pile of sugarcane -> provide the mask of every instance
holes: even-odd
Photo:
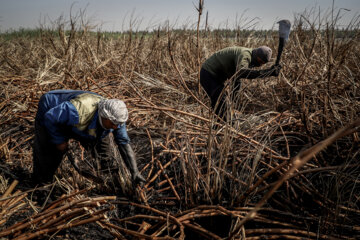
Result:
[[[11,194],[14,189],[18,183],[18,181],[16,180],[12,182],[12,183],[6,190],[0,199],[0,205],[1,209],[0,216],[0,226],[4,225],[9,218],[15,213],[21,210],[26,204],[27,203],[23,200],[27,195],[26,193],[22,193],[19,189],[13,194]]]
[[[74,193],[68,194],[60,198],[48,205],[40,211],[35,213],[28,218],[18,222],[7,228],[3,229],[0,233],[0,237],[11,237],[11,239],[25,240],[32,239],[73,227],[99,221],[99,220],[107,218],[106,213],[112,210],[114,206],[108,204],[108,201],[116,199],[114,196],[91,197],[85,197],[81,196],[81,193],[86,191],[77,191]],[[11,209],[8,204],[6,211]],[[24,194],[19,196],[24,198]],[[19,201],[19,197],[15,198]],[[18,204],[19,207],[22,204]]]

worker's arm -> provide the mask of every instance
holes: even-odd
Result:
[[[44,116],[44,124],[51,138],[51,142],[55,144],[60,151],[66,151],[68,138],[64,134],[64,128],[68,126],[72,126],[78,123],[79,120],[78,113],[74,107],[70,102],[65,102],[47,111]]]
[[[127,166],[130,170],[132,175],[132,178],[135,183],[145,182],[146,181],[139,171],[137,165],[136,158],[133,150],[130,144],[130,140],[128,136],[126,128],[126,124],[125,123],[120,126],[113,132],[115,141],[118,146],[118,148],[122,158]]]
[[[249,79],[262,78],[266,77],[275,76],[275,77],[279,75],[281,68],[281,66],[279,65],[273,65],[273,66],[267,69],[260,70],[242,69],[237,72],[236,76],[236,80],[243,78]]]
[[[128,168],[129,168],[132,175],[132,178],[133,182],[137,183],[144,182],[146,181],[144,177],[141,174],[138,169],[136,160],[134,152],[130,144],[120,144],[122,145],[118,145],[118,148],[122,157]]]

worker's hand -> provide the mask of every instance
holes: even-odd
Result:
[[[59,151],[64,152],[66,152],[68,148],[68,142],[64,142],[60,144],[55,145],[57,146],[56,147]]]
[[[276,64],[274,65],[269,69],[271,73],[270,72],[270,76],[274,76],[277,77],[280,73],[280,71],[282,67],[280,64]]]
[[[140,184],[141,185],[146,182],[146,179],[142,176],[140,172],[136,172],[138,173],[134,173],[132,177],[133,178],[133,182],[136,184]]]

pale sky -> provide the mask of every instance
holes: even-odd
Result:
[[[190,27],[197,23],[197,13],[194,7],[198,5],[198,0],[90,0],[0,0],[0,31],[3,32],[10,29],[27,28],[35,28],[40,26],[40,22],[49,22],[58,18],[62,15],[68,20],[71,7],[73,4],[72,12],[73,16],[81,10],[86,10],[86,20],[91,20],[91,23],[98,25],[101,30],[112,31],[117,31],[128,30],[130,19],[136,19],[135,26],[141,30],[147,28],[151,30],[155,28],[159,25],[163,25],[167,19],[171,26],[180,27],[186,25]],[[255,18],[257,23],[256,29],[267,29],[273,27],[278,20],[285,19],[293,20],[295,14],[303,13],[305,10],[309,11],[315,9],[323,14],[330,11],[333,0],[204,0],[204,13],[202,17],[204,22],[207,11],[209,15],[209,23],[212,28],[222,27],[223,28],[234,28],[236,21],[241,22],[240,26],[244,27],[245,23]],[[342,24],[347,25],[353,17],[359,14],[360,10],[360,0],[339,0],[334,3],[336,11],[343,8],[351,11],[340,10],[342,15]]]

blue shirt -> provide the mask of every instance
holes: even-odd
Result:
[[[79,124],[79,113],[75,106],[69,101],[85,93],[92,94],[99,96],[98,94],[86,91],[76,90],[54,90],[43,95],[40,99],[36,119],[40,124],[46,128],[51,138],[51,142],[55,144],[60,144],[67,141],[71,138],[90,140],[97,140],[102,138],[111,132],[113,133],[115,141],[118,145],[123,144],[128,144],[130,140],[127,133],[126,124],[118,125],[118,129],[104,129],[99,122],[98,111],[96,111],[87,128],[81,131],[75,125]]]

